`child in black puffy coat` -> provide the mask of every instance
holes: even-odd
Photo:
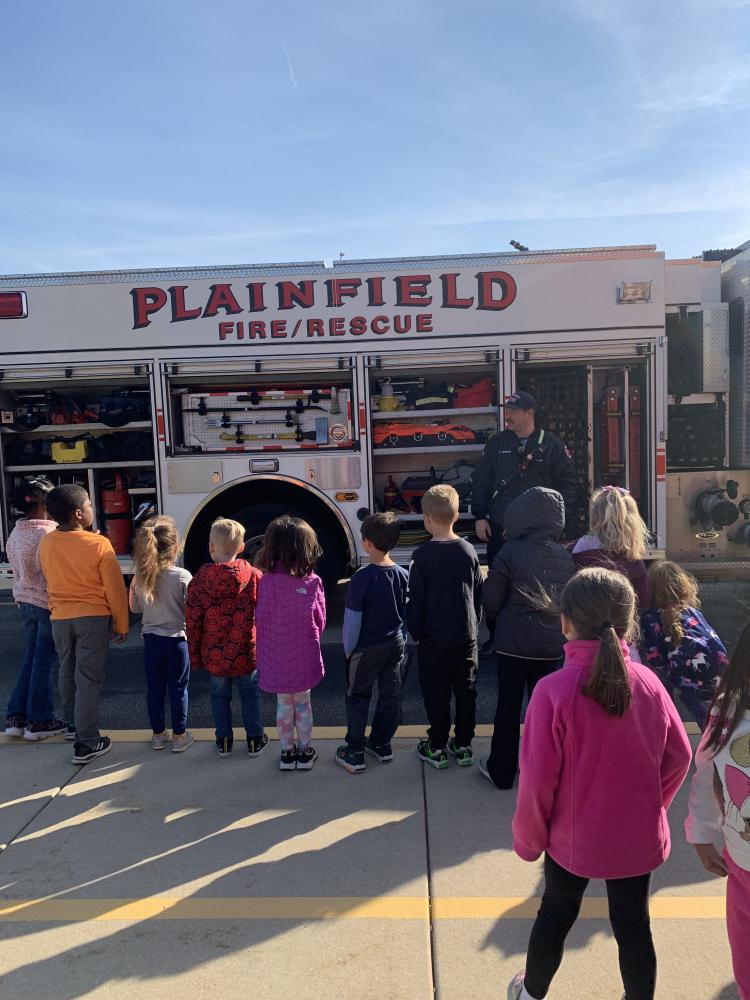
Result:
[[[525,689],[530,697],[537,680],[561,666],[564,642],[559,616],[549,610],[549,600],[556,597],[576,572],[573,556],[559,541],[565,527],[565,509],[562,495],[553,489],[534,487],[515,499],[507,508],[504,525],[506,541],[492,562],[483,592],[483,607],[488,620],[495,618],[494,649],[498,657],[498,698],[490,756],[480,760],[480,769],[498,788],[512,788],[517,773],[521,710]]]

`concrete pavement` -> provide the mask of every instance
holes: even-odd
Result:
[[[497,792],[474,768],[438,772],[419,764],[413,738],[397,739],[395,761],[385,766],[372,762],[364,774],[352,776],[333,765],[334,741],[317,741],[320,759],[312,773],[279,773],[276,743],[261,758],[249,759],[240,744],[230,760],[218,759],[211,742],[198,743],[185,754],[154,753],[146,742],[118,743],[111,753],[80,769],[69,764],[70,743],[0,744],[0,843],[8,845],[0,856],[0,995],[27,1000],[157,998],[189,992],[191,1000],[289,995],[312,1000],[482,1000],[503,997],[508,979],[521,966],[540,887],[540,866],[524,864],[509,849],[514,793]],[[685,786],[671,813],[674,854],[656,877],[652,911],[660,967],[658,997],[671,1000],[734,1000],[723,916],[723,883],[706,875],[680,833],[688,794]],[[603,885],[594,883],[550,996],[562,1000],[616,1000],[621,994],[614,945],[604,915]]]

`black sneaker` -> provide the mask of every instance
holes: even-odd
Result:
[[[370,738],[365,741],[365,752],[374,757],[382,763],[386,763],[393,760],[393,754],[390,742],[377,745],[373,744],[372,739]]]
[[[93,747],[81,742],[76,742],[74,748],[74,754],[72,758],[72,763],[77,764],[83,764],[91,761],[98,757],[103,755],[111,750],[111,741],[109,737],[103,735]]]
[[[359,751],[352,749],[346,744],[342,744],[337,748],[335,756],[335,762],[350,773],[355,773],[360,772],[366,769],[366,765],[364,759],[364,751]]]
[[[256,737],[247,739],[247,745],[248,753],[251,757],[255,757],[261,754],[269,745],[269,737],[265,732]]]
[[[473,751],[471,746],[458,747],[454,738],[450,738],[447,745],[447,752],[455,757],[459,766],[470,766],[474,763]]]
[[[77,734],[75,725],[68,724],[66,729],[65,736],[66,741],[76,741],[77,738]]]
[[[417,755],[425,762],[437,769],[443,769],[449,766],[448,756],[445,748],[436,749],[432,748],[430,738],[420,740],[417,746]]]
[[[297,768],[297,764],[298,756],[296,746],[289,749],[282,749],[281,753],[279,766],[280,770],[293,770]]]
[[[309,746],[307,748],[298,750],[296,767],[300,770],[311,770],[317,758],[317,752],[313,747]]]
[[[227,757],[231,755],[233,747],[233,737],[217,737],[215,741],[217,752],[220,757]]]

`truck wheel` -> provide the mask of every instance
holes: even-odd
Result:
[[[247,559],[254,564],[268,524],[276,518],[285,514],[297,517],[307,521],[316,532],[323,554],[316,567],[316,571],[323,581],[326,591],[332,590],[336,585],[344,568],[346,557],[342,551],[340,542],[327,526],[305,512],[275,503],[259,503],[234,512],[231,516],[243,524],[246,530],[246,543],[241,557]]]

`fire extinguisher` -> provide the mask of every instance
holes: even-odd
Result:
[[[112,545],[116,554],[128,554],[132,533],[132,505],[126,478],[116,473],[113,480],[102,484],[100,495],[104,530]]]

